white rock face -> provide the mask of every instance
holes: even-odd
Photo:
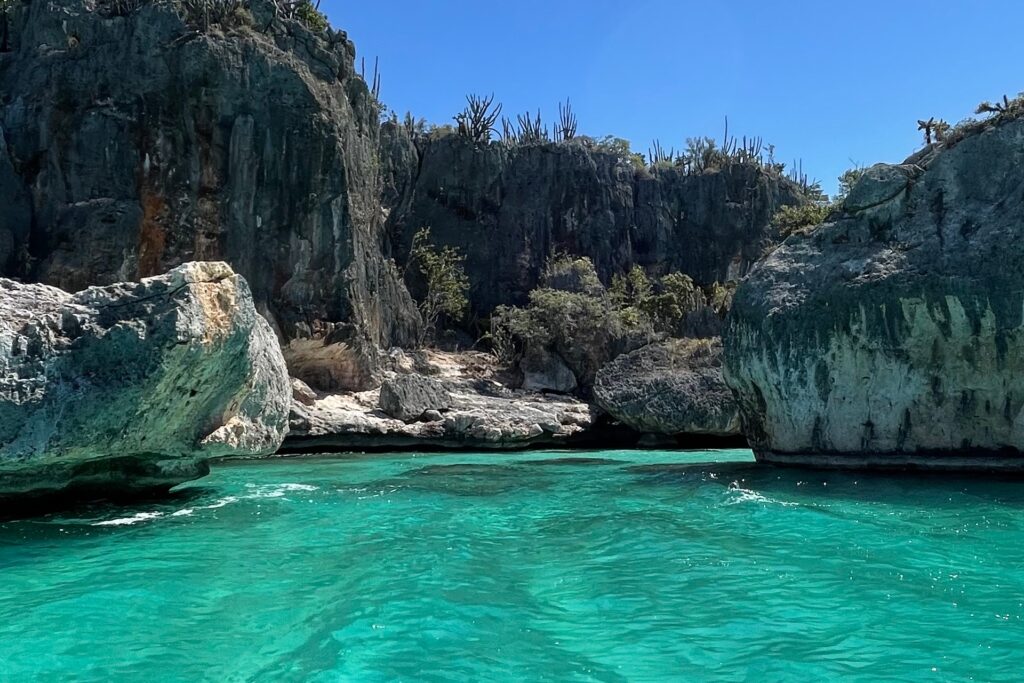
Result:
[[[794,235],[755,269],[738,290],[725,339],[725,377],[740,401],[745,433],[761,459],[778,462],[858,466],[912,466],[961,468],[1024,467],[1024,237],[1024,197],[1019,190],[1024,164],[1024,121],[1012,121],[966,139],[937,155],[927,154],[900,166],[875,166],[855,188],[842,210],[808,235]]]
[[[267,322],[255,312],[247,283],[225,263],[187,263],[161,276],[69,294],[53,287],[0,280],[0,496],[60,492],[81,487],[119,493],[136,489],[163,489],[205,474],[207,458],[232,455],[257,455],[275,452],[286,434],[292,391],[278,342]]]

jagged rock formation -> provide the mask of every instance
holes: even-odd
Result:
[[[1017,119],[970,136],[946,150],[929,149],[899,166],[878,165],[867,172],[838,212],[809,234],[792,236],[753,271],[736,293],[725,344],[726,378],[740,400],[746,434],[761,460],[838,465],[971,467],[1024,466],[1024,389],[1019,381],[1024,367],[1024,198],[1019,189],[1024,177],[1024,122]]]
[[[619,421],[642,433],[678,435],[740,436],[740,422],[738,405],[722,377],[722,346],[720,339],[671,339],[648,345],[630,353],[622,355],[598,371],[594,388],[594,398],[598,405]]]
[[[257,455],[275,452],[285,435],[292,394],[280,349],[269,325],[255,310],[247,283],[224,263],[188,263],[164,275],[137,282],[90,288],[73,295],[46,285],[27,285],[0,278],[0,497],[82,490],[121,494],[137,490],[164,489],[207,473],[207,458],[232,455]]]
[[[506,449],[545,445],[564,446],[590,437],[599,413],[592,406],[571,397],[556,397],[509,389],[485,372],[494,361],[481,353],[447,354],[434,351],[436,363],[419,363],[417,372],[429,372],[433,377],[404,373],[413,371],[413,367],[405,367],[378,390],[324,396],[312,405],[293,402],[288,438],[284,446],[288,451],[313,451],[325,449],[402,448],[408,447]],[[401,391],[402,397],[429,392],[432,396],[417,401],[403,412],[391,407],[400,397],[384,398],[396,386],[407,387]],[[380,409],[386,406],[399,418]],[[423,384],[431,388],[419,391]]]
[[[702,285],[740,278],[778,237],[768,223],[781,205],[803,202],[797,185],[751,164],[733,164],[722,170],[692,176],[673,168],[649,172],[636,170],[629,161],[616,154],[598,150],[581,140],[533,145],[476,144],[457,135],[409,137],[402,126],[384,124],[381,141],[389,235],[407,251],[414,232],[427,225],[435,242],[458,246],[467,257],[466,266],[472,287],[470,297],[474,312],[486,316],[498,304],[522,304],[538,282],[547,258],[560,252],[590,257],[604,281],[638,263],[654,274],[680,270]]]
[[[11,15],[11,53],[0,53],[0,262],[2,273],[71,289],[155,275],[188,260],[224,259],[249,281],[258,309],[272,320],[285,342],[299,340],[285,349],[294,374],[326,389],[374,385],[377,345],[406,344],[414,338],[420,320],[397,271],[385,258],[378,155],[379,106],[354,68],[355,49],[342,33],[313,34],[297,21],[275,18],[271,2],[254,0],[245,11],[203,33],[176,2],[148,3],[119,17],[112,3],[83,0],[53,0],[16,5]]]

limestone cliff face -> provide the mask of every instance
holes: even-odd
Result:
[[[948,150],[929,150],[900,166],[879,165],[869,170],[846,201],[844,209],[809,234],[792,236],[753,271],[737,292],[725,339],[726,379],[739,397],[747,436],[762,459],[841,464],[972,466],[1023,462],[994,456],[1020,454],[1024,447],[1024,237],[1024,122],[1016,120],[967,138]]]
[[[238,17],[202,28],[179,1],[115,3],[110,0],[36,0],[13,3],[8,50],[0,56],[0,275],[72,289],[152,276],[189,260],[225,260],[249,281],[257,309],[270,320],[282,342],[291,373],[321,390],[365,389],[380,383],[380,347],[414,344],[421,321],[393,257],[402,263],[414,231],[430,225],[437,243],[457,245],[466,253],[474,312],[486,317],[497,304],[522,304],[549,256],[558,251],[589,256],[605,279],[638,263],[656,274],[679,269],[703,284],[741,276],[775,238],[768,221],[780,204],[800,201],[795,185],[742,164],[697,177],[670,170],[638,174],[628,162],[580,142],[529,146],[478,145],[458,137],[410,136],[396,125],[379,125],[380,107],[354,69],[355,49],[342,32],[311,33],[301,23],[276,17],[270,0],[248,0]]]
[[[514,146],[476,144],[455,135],[438,138],[419,136],[414,141],[398,126],[385,125],[381,152],[387,191],[388,229],[400,254],[409,246],[413,234],[424,225],[430,227],[435,242],[457,246],[464,252],[472,287],[470,299],[476,312],[485,316],[498,304],[520,304],[537,284],[543,265],[552,253],[563,252],[591,258],[603,280],[638,263],[654,274],[681,270],[702,285],[741,277],[777,237],[768,223],[780,205],[800,203],[798,188],[786,179],[773,176],[752,165],[735,164],[721,171],[689,176],[675,169],[637,172],[629,162],[612,153],[598,151],[581,140],[566,143]]]
[[[5,274],[76,290],[86,286],[151,276],[193,259],[225,259],[250,282],[257,308],[272,320],[284,341],[301,340],[285,351],[294,366],[324,388],[372,383],[373,351],[378,345],[405,344],[414,338],[419,318],[395,268],[385,258],[378,152],[378,108],[354,67],[354,46],[341,34],[315,35],[295,21],[274,19],[270,3],[250,2],[251,13],[238,22],[200,32],[174,3],[146,3],[126,16],[113,16],[108,3],[85,0],[45,0],[18,6],[12,17],[12,52],[0,54],[0,266]]]

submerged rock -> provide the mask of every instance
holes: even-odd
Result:
[[[598,372],[594,388],[594,397],[599,406],[619,421],[640,432],[667,435],[685,434],[689,435],[736,436],[740,434],[739,410],[734,397],[722,377],[721,362],[722,342],[717,339],[673,339],[651,344],[617,358]]]
[[[199,262],[181,265],[165,275],[71,293],[44,285],[27,285],[0,278],[0,496],[56,493],[84,488],[117,494],[146,489],[164,489],[206,474],[208,457],[269,454],[278,448],[286,431],[292,391],[278,343],[268,323],[256,312],[246,281],[221,262]]]
[[[921,155],[910,164],[872,167],[849,195],[844,208],[807,235],[793,235],[754,270],[736,294],[725,339],[726,381],[738,394],[746,435],[761,460],[838,465],[958,467],[1024,467],[1024,287],[1024,197],[1019,190],[1024,177],[1024,120],[1005,123],[962,140],[953,148]]]

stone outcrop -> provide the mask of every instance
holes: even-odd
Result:
[[[401,373],[386,381],[380,390],[328,395],[307,406],[297,402],[293,404],[288,437],[284,446],[286,451],[314,451],[324,449],[378,449],[414,447],[502,449],[568,445],[589,437],[599,414],[592,406],[571,397],[557,397],[511,389],[480,371],[494,363],[483,353],[448,354],[434,351],[436,363],[421,362],[421,369],[428,369],[435,377]],[[396,387],[417,387],[415,392],[401,390],[403,395],[418,393],[424,381],[430,385],[431,400],[418,402],[403,418],[418,412],[413,421],[391,416],[380,408],[392,402],[384,395]],[[447,404],[433,408],[420,408],[446,397]]]
[[[224,263],[188,263],[162,276],[70,293],[55,288],[0,280],[0,497],[68,492],[84,489],[120,494],[138,490],[163,489],[206,474],[208,457],[271,454],[279,447],[286,431],[292,392],[281,352],[269,324],[256,312],[247,283]]]
[[[730,437],[740,435],[740,422],[738,405],[722,377],[721,362],[722,347],[720,339],[672,339],[651,344],[617,358],[598,372],[593,392],[596,403],[619,421],[640,432],[667,435],[700,435]]]
[[[387,259],[379,166],[379,106],[356,71],[354,46],[340,31],[315,34],[296,21],[276,17],[271,1],[251,0],[245,10],[206,29],[178,2],[119,3],[102,0],[49,0],[15,4],[10,14],[10,51],[0,55],[0,273],[69,290],[155,275],[189,260],[225,260],[250,283],[257,309],[269,319],[287,343],[286,354],[294,375],[324,389],[369,387],[379,382],[377,348],[414,340],[420,320],[398,272]]]
[[[388,415],[405,422],[410,422],[420,419],[426,412],[447,410],[451,405],[451,397],[441,382],[426,376],[412,374],[398,376],[393,379],[385,380],[380,388],[379,395],[379,408]]]
[[[778,237],[769,222],[781,205],[802,203],[798,187],[787,179],[750,164],[733,164],[722,170],[689,176],[680,169],[638,170],[628,160],[585,141],[513,146],[475,144],[456,135],[410,137],[401,126],[385,124],[382,136],[382,160],[389,231],[402,259],[417,229],[428,225],[436,243],[457,246],[466,256],[466,268],[471,282],[470,301],[475,312],[485,317],[498,304],[522,304],[539,281],[546,261],[557,252],[590,257],[604,281],[638,263],[654,275],[672,271],[687,273],[700,285],[740,278]]]
[[[843,465],[955,467],[1024,467],[1024,388],[1020,380],[1024,366],[1024,218],[1024,122],[1017,119],[965,138],[949,149],[928,149],[901,165],[872,167],[852,190],[843,208],[809,234],[792,236],[753,271],[736,293],[725,342],[726,379],[739,398],[746,434],[760,459],[779,462]]]

